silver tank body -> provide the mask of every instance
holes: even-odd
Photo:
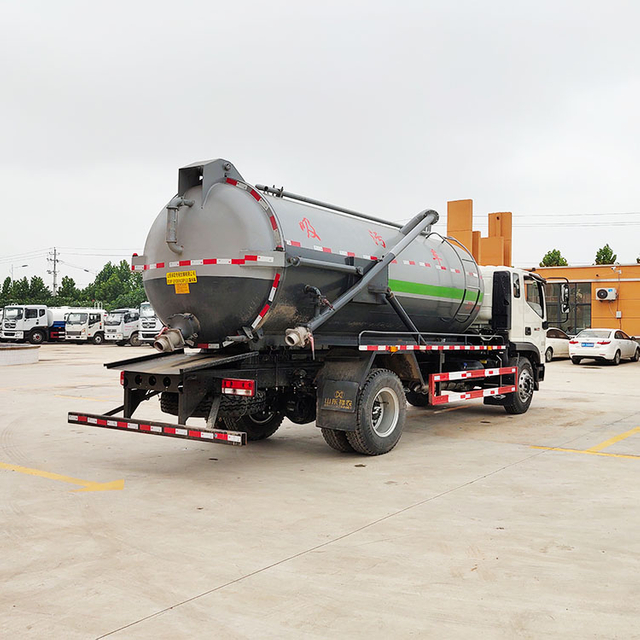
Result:
[[[401,236],[396,227],[278,197],[268,196],[248,185],[228,162],[216,161],[189,166],[191,179],[180,179],[180,195],[194,203],[177,209],[177,244],[184,248],[178,256],[167,244],[167,209],[161,211],[149,231],[143,255],[133,259],[133,268],[143,271],[143,279],[148,298],[161,320],[169,327],[179,326],[182,314],[194,314],[199,324],[197,343],[222,343],[227,336],[242,335],[244,327],[284,344],[285,330],[308,323],[316,311],[314,297],[304,292],[306,284],[318,288],[330,302],[358,281],[356,276],[322,268],[290,265],[298,257],[366,267],[385,254]],[[389,265],[388,284],[420,331],[461,333],[473,322],[482,304],[483,286],[478,267],[467,252],[436,235],[419,237]],[[317,331],[321,335],[356,335],[363,331],[407,331],[391,306],[360,298],[340,310]],[[193,179],[193,166],[202,170],[200,179]],[[232,169],[212,171],[214,162]]]

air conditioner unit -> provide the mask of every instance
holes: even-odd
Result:
[[[596,291],[596,296],[598,300],[603,301],[609,301],[617,299],[617,288],[598,288]]]

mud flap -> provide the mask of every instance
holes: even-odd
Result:
[[[363,352],[347,349],[334,349],[327,357],[323,366],[316,380],[317,384],[317,408],[316,427],[344,431],[354,431],[356,426],[356,417],[358,393],[371,368],[376,354],[371,352]]]

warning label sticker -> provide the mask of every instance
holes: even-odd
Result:
[[[196,270],[189,270],[191,271],[168,272],[166,275],[166,283],[169,285],[175,285],[181,283],[193,283],[197,282]]]
[[[176,295],[177,294],[186,294],[190,293],[189,284],[188,282],[179,282],[174,285]]]

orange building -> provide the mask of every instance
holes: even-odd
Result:
[[[619,265],[615,264],[572,267],[537,267],[533,269],[551,284],[547,288],[547,306],[549,321],[552,326],[559,326],[571,334],[588,327],[621,329],[631,336],[640,336],[640,264]],[[570,282],[571,308],[570,317],[565,319],[560,313],[558,298],[558,286],[553,286],[554,278],[565,278]]]

